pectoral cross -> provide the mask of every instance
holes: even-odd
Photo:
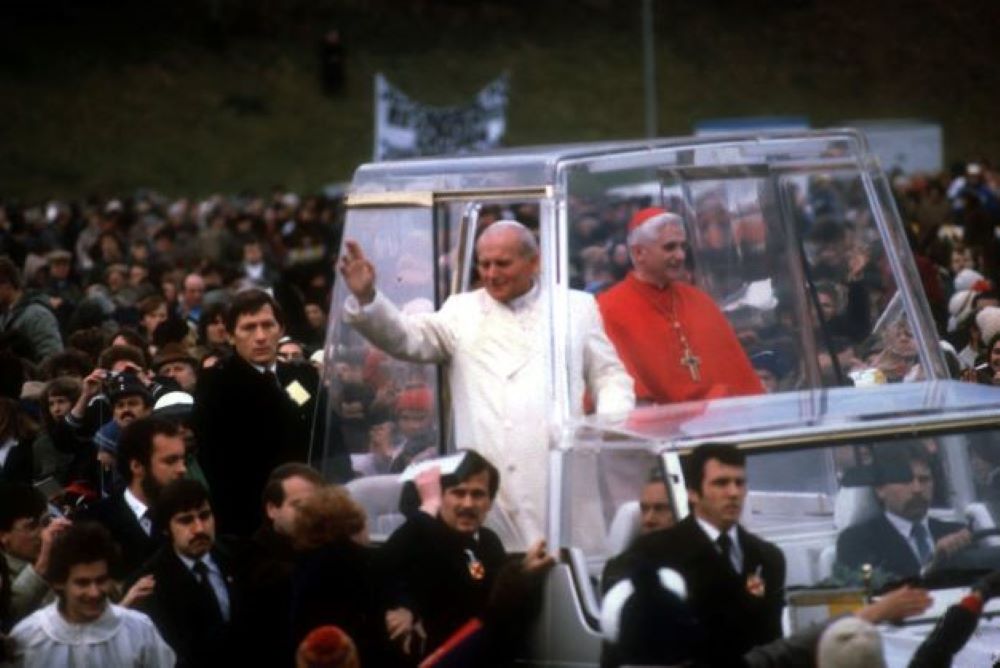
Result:
[[[687,367],[693,381],[697,382],[700,381],[700,375],[699,370],[700,364],[700,360],[689,347],[685,346],[683,355],[679,361],[682,365]]]

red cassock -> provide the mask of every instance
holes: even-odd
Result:
[[[726,318],[708,295],[691,285],[675,282],[663,289],[639,280],[631,272],[626,278],[597,297],[606,330],[626,368],[634,380],[637,401],[668,403],[763,393],[763,387]],[[699,361],[696,374],[692,374],[690,365],[684,365],[685,349],[683,339],[687,341],[690,351]],[[679,333],[673,325],[675,318],[681,327]]]

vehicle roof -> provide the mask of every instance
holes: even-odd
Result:
[[[653,442],[683,450],[708,442],[731,443],[745,449],[796,449],[864,439],[880,440],[897,437],[909,438],[958,430],[1000,426],[1000,387],[947,380],[936,380],[873,386],[864,388],[842,387],[797,391],[650,407],[637,409],[626,420],[612,423],[597,417],[586,420],[588,428]]]
[[[555,168],[559,163],[622,153],[631,153],[670,148],[695,148],[708,145],[716,147],[729,143],[742,144],[783,145],[785,140],[800,143],[811,138],[824,141],[834,138],[856,142],[863,151],[868,151],[863,135],[851,129],[833,129],[820,131],[787,133],[762,131],[755,134],[611,141],[507,148],[481,153],[415,158],[364,164],[356,170],[352,183],[352,192],[387,192],[409,190],[447,191],[474,188],[513,188],[553,184],[555,177]]]

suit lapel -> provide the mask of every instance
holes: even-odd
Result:
[[[142,529],[137,518],[125,500],[123,492],[115,496],[115,513],[118,521],[123,530],[125,530],[129,536],[130,541],[138,545],[146,545],[154,539]]]

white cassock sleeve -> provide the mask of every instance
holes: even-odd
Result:
[[[624,366],[606,333],[600,313],[595,300],[591,295],[584,293],[576,293],[584,297],[579,299],[579,325],[585,337],[583,354],[584,374],[587,388],[594,400],[596,412],[602,414],[626,413],[635,406],[634,382]]]
[[[370,342],[393,357],[411,362],[432,363],[447,362],[451,357],[455,344],[455,331],[451,321],[455,316],[447,301],[438,312],[412,315],[405,315],[387,298],[380,291],[371,303],[361,306],[352,294],[344,302],[344,322],[352,326]]]

